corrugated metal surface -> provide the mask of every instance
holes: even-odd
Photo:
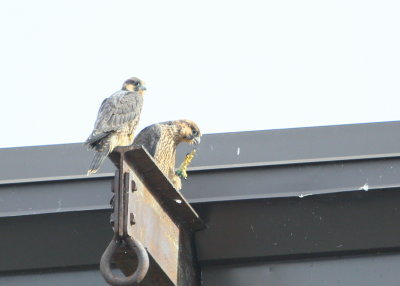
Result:
[[[385,159],[375,159],[334,162],[296,164],[280,166],[254,167],[217,170],[197,171],[189,174],[189,180],[183,182],[184,187],[182,193],[191,203],[266,198],[289,197],[303,197],[311,195],[362,190],[386,189],[400,186],[400,158],[389,158]],[[6,184],[0,185],[0,217],[85,210],[109,209],[108,203],[111,197],[111,177],[87,178],[79,179],[74,179]]]
[[[193,169],[204,169],[228,166],[267,165],[284,164],[296,162],[314,162],[363,158],[395,156],[400,156],[398,145],[400,141],[400,121],[392,122],[301,128],[277,130],[255,131],[204,135],[198,153],[192,165]],[[6,180],[24,180],[32,178],[43,178],[85,175],[92,156],[92,152],[87,151],[81,143],[44,146],[0,149],[0,182]],[[109,160],[100,171],[100,174],[112,174],[114,169]],[[191,147],[181,144],[179,155],[180,159]]]
[[[400,122],[366,124],[206,135],[184,187],[183,192],[208,225],[208,229],[196,235],[198,257],[202,265],[204,285],[398,285],[400,274],[393,269],[398,262],[398,256],[368,256],[382,252],[397,253],[400,249],[400,233],[397,226],[400,218]],[[0,262],[0,285],[25,285],[31,281],[30,285],[103,285],[95,266],[112,235],[108,221],[111,178],[114,168],[109,162],[105,165],[100,175],[88,178],[84,175],[92,155],[79,144],[4,149],[0,150],[0,250],[3,258]],[[352,259],[319,260],[324,257],[351,256],[356,254],[362,256]],[[180,158],[192,147],[183,147],[179,154]]]
[[[93,268],[87,269],[67,268],[62,270],[50,271],[22,272],[5,274],[1,275],[0,273],[0,285],[15,286],[30,286],[34,285],[47,286],[68,286],[77,285],[92,286],[107,285],[100,274],[97,268]]]
[[[400,255],[385,255],[339,258],[329,259],[290,261],[281,262],[233,264],[204,266],[202,273],[203,285],[210,286],[328,286],[350,285],[375,286],[379,285],[392,286],[400,285],[400,277],[398,269],[400,262]],[[15,286],[29,286],[33,285],[48,286],[67,286],[74,285],[91,286],[106,285],[96,268],[86,269],[67,268],[60,271],[40,271],[4,274],[0,276],[0,285]]]
[[[109,223],[110,211],[89,211],[87,212],[77,212],[11,217],[0,219],[0,251],[1,255],[0,262],[0,272],[5,271],[13,271],[35,269],[42,269],[66,267],[98,264],[101,256],[112,237],[112,230]]]
[[[196,209],[208,226],[207,231],[196,233],[196,241],[198,248],[198,257],[202,265],[222,261],[254,261],[258,259],[276,260],[309,257],[316,257],[374,253],[400,250],[400,228],[396,226],[400,220],[400,188],[390,190],[362,192],[351,192],[311,196],[300,198],[284,198],[248,200],[199,204]]]
[[[207,266],[203,268],[202,279],[203,277],[203,285],[212,286],[221,286],[225,285],[234,286],[340,286],[375,286],[379,285],[390,286],[395,286],[400,285],[400,275],[398,269],[400,262],[400,255],[379,255],[377,256],[372,256],[306,261],[296,261],[276,263],[251,263],[235,265]]]

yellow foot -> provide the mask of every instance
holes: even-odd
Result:
[[[188,175],[187,174],[187,168],[193,159],[197,151],[197,149],[193,149],[190,153],[186,154],[184,161],[182,163],[175,173],[176,175],[182,178],[187,179]]]

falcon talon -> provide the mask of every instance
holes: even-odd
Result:
[[[197,151],[197,148],[195,148],[189,153],[187,153],[184,160],[176,172],[176,175],[187,180],[188,175],[187,174],[187,168],[193,159]]]

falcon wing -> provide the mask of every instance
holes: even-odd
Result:
[[[85,144],[93,144],[106,136],[112,132],[117,132],[123,128],[128,123],[135,119],[140,113],[142,105],[142,99],[140,95],[136,94],[132,96],[132,92],[126,91],[119,91],[103,101],[99,110],[93,131],[87,140]]]
[[[158,145],[161,135],[161,129],[159,125],[160,124],[153,124],[143,129],[136,137],[134,141],[134,144],[140,145],[145,147],[148,152],[154,157],[156,153]]]

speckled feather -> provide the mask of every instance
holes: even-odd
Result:
[[[178,120],[174,121],[171,121],[154,124],[143,129],[137,136],[134,141],[135,144],[144,146],[149,153],[153,156],[159,167],[172,182],[176,189],[181,189],[181,181],[179,177],[175,175],[175,171],[176,149],[179,143],[184,142],[192,143],[194,138],[199,138],[201,135],[199,128],[193,121],[187,120]],[[194,135],[193,132],[197,132]]]

